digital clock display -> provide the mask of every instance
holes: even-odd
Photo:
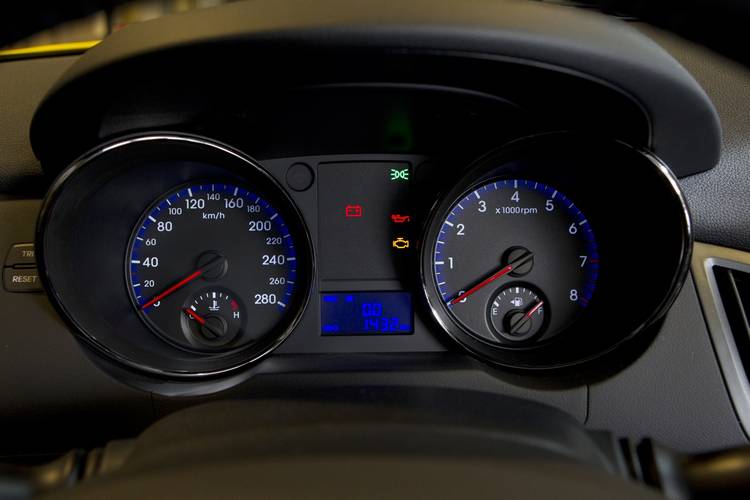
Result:
[[[411,294],[406,292],[337,292],[322,294],[321,308],[322,334],[326,336],[347,335],[396,335],[413,333],[413,322],[412,299]]]

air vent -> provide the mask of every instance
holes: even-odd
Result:
[[[736,348],[746,374],[750,376],[750,323],[748,319],[750,315],[750,273],[717,265],[713,269],[719,296]]]
[[[750,253],[729,248],[695,242],[693,251],[692,270],[694,280],[710,335],[729,394],[738,417],[746,435],[750,436]]]

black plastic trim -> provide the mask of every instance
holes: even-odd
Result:
[[[256,0],[131,25],[83,55],[63,77],[38,109],[30,131],[35,154],[44,161],[58,160],[68,146],[58,135],[75,112],[82,143],[92,145],[97,137],[81,137],[96,133],[99,118],[94,110],[80,109],[80,103],[103,91],[109,80],[102,77],[104,70],[121,69],[107,77],[126,81],[133,69],[126,64],[147,56],[194,52],[198,48],[211,48],[217,54],[227,54],[250,66],[255,74],[272,76],[280,67],[293,65],[296,57],[308,58],[312,53],[340,54],[342,62],[352,57],[363,59],[397,55],[462,53],[469,57],[497,58],[574,74],[613,87],[639,104],[651,121],[651,141],[646,146],[670,164],[679,177],[713,168],[719,158],[721,135],[720,121],[710,100],[692,77],[665,51],[626,24],[601,15],[563,7],[529,2],[442,1],[416,0],[398,3],[398,8],[384,8],[382,1],[323,0],[319,2]],[[201,72],[210,58],[198,57],[191,61],[192,71]],[[285,48],[273,58],[258,57]]]

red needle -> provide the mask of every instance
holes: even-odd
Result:
[[[510,263],[498,271],[471,288],[467,291],[460,294],[460,295],[448,302],[449,305],[455,305],[481,289],[490,283],[511,272],[518,267],[530,260],[535,255],[531,252],[527,252]]]
[[[141,310],[144,310],[168,296],[195,279],[202,275],[205,269],[199,269],[194,272],[188,276],[171,286],[141,306]]]
[[[539,301],[535,306],[528,311],[525,315],[526,318],[531,318],[531,317],[537,310],[543,306],[544,302],[545,301]]]
[[[184,311],[186,314],[195,320],[201,325],[205,325],[206,324],[206,320],[197,313],[191,309],[189,308],[185,308]]]
[[[509,264],[479,283],[460,295],[449,302],[450,305],[454,305],[468,297],[487,285],[492,282],[509,273],[513,270],[513,265]]]

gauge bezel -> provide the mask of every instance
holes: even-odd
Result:
[[[42,205],[37,225],[36,247],[40,278],[54,306],[78,338],[97,353],[129,368],[166,378],[193,379],[227,375],[264,358],[286,340],[300,321],[308,306],[315,270],[311,238],[299,209],[278,181],[253,159],[228,145],[202,136],[172,132],[163,132],[126,136],[98,146],[76,159],[54,181]],[[141,331],[135,332],[148,345],[122,349],[129,344],[114,339],[114,333],[106,331],[105,324],[116,324],[113,319],[90,314],[83,325],[80,304],[73,306],[67,303],[67,297],[75,297],[73,272],[56,263],[51,266],[49,260],[58,258],[59,251],[49,252],[48,245],[70,245],[71,238],[51,238],[50,232],[55,231],[56,235],[66,234],[59,226],[65,221],[69,227],[73,212],[89,207],[90,200],[85,199],[95,188],[119,182],[128,175],[131,167],[123,160],[137,151],[143,154],[138,168],[145,171],[151,162],[159,165],[162,185],[155,187],[143,198],[149,200],[132,210],[133,221],[125,223],[127,236],[118,255],[116,271],[114,265],[108,266],[106,280],[116,287],[135,318],[137,314],[131,303],[127,283],[123,278],[122,265],[130,250],[127,244],[132,230],[143,210],[162,194],[180,185],[210,178],[225,179],[230,182],[253,186],[282,211],[295,240],[300,274],[297,281],[297,294],[284,321],[265,341],[230,352],[222,352],[211,355],[190,353],[166,343],[138,318],[144,330],[159,343],[151,344]],[[175,153],[174,168],[167,165],[169,152]],[[193,162],[189,153],[197,153],[196,158]],[[109,213],[111,219],[119,214]]]
[[[456,206],[475,191],[486,185],[514,180],[521,181],[534,182],[538,179],[528,178],[522,179],[515,175],[506,176],[483,176],[475,182],[468,185],[455,199],[446,212],[444,219],[448,217],[448,213],[454,211]],[[525,349],[531,347],[538,347],[543,343],[551,342],[557,334],[566,330],[570,325],[574,323],[578,316],[584,312],[586,308],[579,307],[572,319],[555,332],[543,332],[533,346],[523,342],[505,343],[504,348],[513,349]],[[461,325],[463,331],[471,335],[477,340],[490,346],[497,346],[498,342],[489,340],[482,335],[476,334],[464,325],[456,313],[445,307],[445,309],[454,322]],[[524,283],[525,276],[517,277],[510,273],[506,280],[501,281],[499,289],[505,288],[509,282]],[[589,250],[594,252],[598,256],[598,247],[594,230],[594,239]],[[561,191],[556,192],[573,203],[572,208],[578,210],[575,201],[566,196],[568,194]],[[440,293],[440,286],[433,267],[433,284]],[[591,285],[595,293],[597,278],[592,281],[588,281],[586,285]],[[582,220],[586,221],[585,211],[580,210],[578,214]],[[437,240],[432,246],[432,253],[435,254],[437,250]],[[488,325],[488,331],[493,337],[497,337],[492,331],[492,327]],[[538,289],[538,285],[528,284],[532,288]],[[555,189],[554,187],[538,182],[548,188]],[[533,193],[540,194],[538,190],[534,188]],[[545,321],[549,324],[550,314]],[[570,209],[565,212],[571,214]],[[592,301],[589,296],[587,302]]]
[[[422,234],[420,253],[420,279],[425,305],[431,316],[450,339],[477,358],[495,365],[527,371],[542,371],[568,368],[593,361],[627,344],[657,323],[673,303],[687,275],[693,240],[688,206],[673,174],[655,155],[615,140],[587,137],[574,133],[551,133],[516,140],[486,154],[472,164],[433,205]],[[439,230],[451,207],[473,186],[479,185],[493,178],[512,179],[532,179],[546,184],[565,193],[588,217],[597,236],[601,263],[597,287],[587,310],[559,334],[542,344],[508,347],[490,344],[464,328],[447,309],[442,300],[434,278],[433,251]],[[596,224],[594,219],[603,217],[602,207],[590,204],[597,197],[585,195],[585,191],[593,189],[597,182],[589,179],[578,189],[556,185],[554,179],[575,178],[593,172],[600,177],[615,173],[629,182],[647,182],[649,188],[662,194],[663,198],[656,200],[656,220],[649,222],[651,233],[660,228],[670,233],[663,253],[664,269],[660,270],[658,290],[654,290],[648,306],[635,311],[630,326],[591,319],[615,310],[615,302],[623,292],[616,291],[618,283],[604,273],[608,257],[616,254],[619,262],[626,251],[611,242],[612,227],[602,231],[604,224]],[[557,163],[544,165],[554,155],[562,160],[558,163],[568,168],[559,168]],[[563,344],[573,338],[575,346]],[[616,243],[621,246],[625,240],[622,236]],[[600,165],[610,159],[607,168]]]

